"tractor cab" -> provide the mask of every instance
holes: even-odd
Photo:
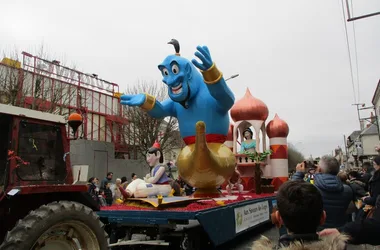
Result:
[[[72,184],[73,180],[68,156],[69,152],[69,143],[66,134],[66,121],[63,116],[12,106],[0,104],[0,197],[5,193],[11,192],[11,195],[18,190],[11,190],[15,187],[20,187],[42,185]]]
[[[96,220],[97,216],[94,211],[99,211],[99,204],[88,194],[86,185],[73,185],[73,176],[70,163],[69,152],[69,139],[66,134],[66,123],[73,129],[74,135],[82,120],[81,116],[75,113],[70,116],[67,122],[63,116],[7,105],[0,104],[0,249],[63,249],[57,246],[71,246],[76,239],[81,247],[76,249],[92,249],[97,250],[106,249],[107,243],[101,223]],[[56,232],[63,236],[57,236]],[[64,249],[74,249],[70,247]]]

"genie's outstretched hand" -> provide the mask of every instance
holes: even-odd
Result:
[[[195,52],[195,56],[199,58],[202,63],[202,64],[200,63],[195,59],[192,60],[192,63],[198,68],[203,71],[205,71],[211,68],[213,64],[213,63],[209,50],[207,46],[197,46],[197,50],[199,50]]]
[[[139,94],[135,95],[123,95],[120,97],[121,101],[120,103],[123,105],[132,106],[142,106],[144,103],[146,99],[146,95],[144,94]]]

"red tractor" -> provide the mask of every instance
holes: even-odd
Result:
[[[66,133],[66,121],[62,116],[6,105],[0,104],[0,250],[20,249],[25,250],[45,250],[50,249],[61,250],[66,249],[99,250],[108,249],[108,237],[103,228],[104,227],[95,211],[100,210],[97,202],[89,195],[85,184],[74,185],[73,175],[70,163],[69,146],[70,140]],[[75,125],[71,127],[75,130]]]

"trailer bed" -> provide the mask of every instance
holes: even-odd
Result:
[[[135,204],[129,205],[114,205],[109,207],[105,207],[97,213],[101,218],[101,220],[114,225],[130,227],[173,227],[173,231],[179,228],[194,224],[194,222],[200,226],[208,236],[213,245],[217,246],[229,241],[236,237],[236,236],[270,221],[270,214],[275,201],[275,194],[243,194],[232,200],[224,200],[216,199],[195,201],[192,203],[182,207],[166,207],[163,209]]]

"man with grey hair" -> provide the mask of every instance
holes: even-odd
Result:
[[[347,185],[342,183],[337,174],[339,173],[340,169],[339,163],[335,157],[326,155],[322,157],[319,162],[316,173],[314,176],[314,184],[318,189],[322,195],[324,208],[326,212],[326,221],[322,228],[334,228],[343,226],[347,221],[348,217],[346,213],[349,204],[355,198],[352,189]],[[293,175],[292,180],[303,180],[305,173],[305,164],[304,162],[297,165],[296,170],[297,172]]]
[[[320,159],[319,164],[320,172],[322,173],[336,175],[339,173],[340,169],[339,163],[337,159],[335,157],[331,156],[324,156]]]

